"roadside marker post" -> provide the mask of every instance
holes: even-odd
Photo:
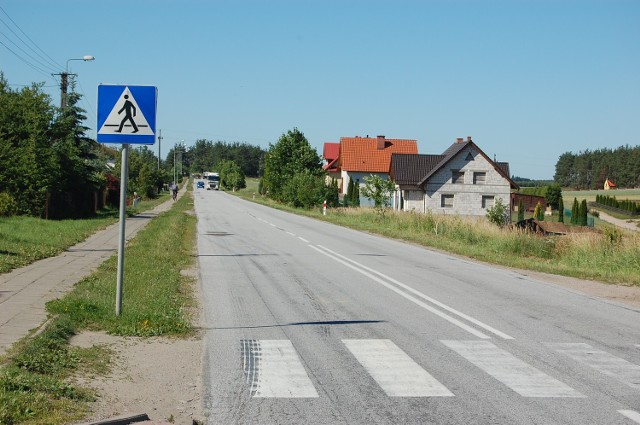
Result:
[[[124,276],[125,227],[126,219],[126,192],[128,176],[128,152],[130,144],[152,145],[155,143],[156,127],[157,88],[153,86],[101,85],[98,88],[97,129],[97,142],[102,143],[115,143],[122,144],[119,219],[119,231],[116,294],[116,315],[121,317],[123,296]]]
[[[327,216],[326,215],[327,205],[326,199],[323,204],[323,215]]]

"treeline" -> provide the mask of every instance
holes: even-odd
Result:
[[[635,201],[626,199],[624,200],[617,200],[615,196],[601,195],[596,195],[596,203],[606,206],[619,209],[626,211],[632,214],[640,214],[640,203]]]
[[[207,140],[201,139],[196,141],[195,145],[185,152],[184,159],[186,169],[195,174],[201,174],[206,171],[219,171],[224,162],[233,162],[238,166],[244,176],[253,177],[257,177],[261,174],[261,165],[266,151],[260,147],[238,142],[228,143],[221,141],[214,142]]]
[[[556,164],[556,171],[554,177],[554,181],[564,187],[571,187],[577,190],[590,189],[602,189],[607,178],[611,179],[619,188],[631,188],[640,186],[640,146],[632,147],[627,145],[614,149],[601,149],[593,151],[587,150],[575,154],[568,152],[561,155]]]
[[[112,152],[84,135],[88,128],[82,124],[85,120],[84,110],[76,106],[81,96],[72,92],[68,97],[68,106],[63,109],[55,107],[50,96],[43,92],[41,83],[15,90],[11,89],[4,76],[0,72],[0,215],[20,214],[52,218],[79,217],[92,214],[101,201],[97,196],[97,191],[106,185],[105,165]]]

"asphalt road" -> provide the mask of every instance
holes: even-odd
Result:
[[[204,382],[207,389],[205,408],[211,424],[640,424],[640,310],[604,301],[509,271],[282,212],[244,201],[225,193],[200,190],[194,192],[198,224],[198,253],[207,327],[207,350]]]

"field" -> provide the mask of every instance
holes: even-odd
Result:
[[[614,196],[619,200],[627,199],[632,200],[640,201],[640,189],[623,189],[619,190],[607,190],[609,191],[602,190],[580,191],[567,191],[563,190],[562,194],[565,207],[572,204],[574,197],[580,202],[585,199],[589,202],[595,202],[596,195],[601,195]]]

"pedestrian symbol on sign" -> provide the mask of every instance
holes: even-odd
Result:
[[[136,108],[131,101],[128,100],[129,96],[128,95],[124,95],[125,102],[123,107],[118,111],[118,115],[124,111],[125,111],[125,116],[121,122],[119,128],[115,131],[119,133],[122,132],[123,127],[126,121],[130,121],[133,128],[132,133],[138,133],[138,127],[137,127],[134,119],[132,118],[136,116]]]

